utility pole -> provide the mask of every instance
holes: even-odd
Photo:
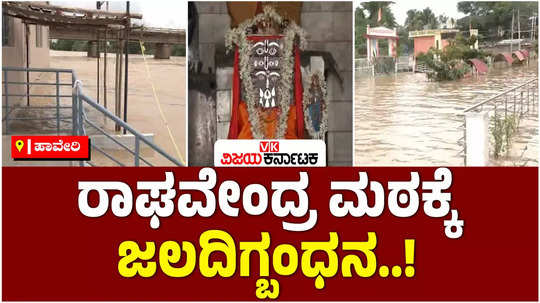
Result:
[[[534,15],[531,19],[531,31],[529,36],[532,42],[533,40],[534,42],[534,24],[535,18]]]
[[[514,8],[512,11],[512,20],[511,31],[510,48],[510,53],[514,52],[513,51],[513,47],[514,31]]]
[[[520,31],[521,33],[520,28],[520,12],[518,8],[518,16],[517,20],[518,24],[517,23],[518,29],[518,50],[522,49],[521,48],[521,41],[520,36],[521,38]]]
[[[31,105],[30,104],[30,77],[29,73],[30,61],[30,52],[29,41],[30,31],[28,23],[24,23],[25,33],[26,54],[26,92],[27,106]]]
[[[124,96],[124,122],[127,123],[128,97],[128,64],[129,42],[130,20],[130,2],[126,0],[126,13],[127,21],[126,19],[125,40],[125,73]],[[126,134],[126,128],[123,129],[123,134]]]
[[[530,20],[532,21],[531,28],[531,32],[530,37],[532,41],[535,41],[535,28],[537,17],[538,16],[533,15],[532,19]]]

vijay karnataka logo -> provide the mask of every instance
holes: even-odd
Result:
[[[277,141],[261,141],[259,145],[259,149],[261,153],[275,152],[279,152],[279,142]]]

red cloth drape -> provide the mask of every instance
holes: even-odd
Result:
[[[228,139],[237,139],[239,131],[238,128],[238,112],[240,100],[240,86],[239,63],[239,52],[237,47],[235,53],[234,59],[233,76],[232,99],[231,117],[229,130]]]
[[[303,96],[302,77],[300,66],[300,52],[296,45],[294,50],[295,54],[294,79],[295,93],[295,98],[297,130],[297,136],[300,140],[304,138],[303,131],[304,133],[304,127],[303,104],[302,100]]]

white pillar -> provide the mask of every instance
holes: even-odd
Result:
[[[368,62],[371,62],[371,39],[369,38],[367,38],[367,56]]]
[[[489,162],[489,117],[487,112],[469,112],[465,114],[465,144],[466,166],[487,166]]]
[[[366,48],[367,46],[367,56],[368,62],[371,62],[371,41],[369,37],[367,37],[367,43]],[[370,27],[368,23],[366,30],[366,35],[369,36],[370,31]]]

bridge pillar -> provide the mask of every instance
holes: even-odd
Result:
[[[154,55],[154,59],[169,59],[171,55],[171,48],[170,44],[164,43],[156,43],[156,45]]]
[[[98,41],[89,41],[87,47],[87,56],[91,58],[97,58],[99,57],[98,48]]]

